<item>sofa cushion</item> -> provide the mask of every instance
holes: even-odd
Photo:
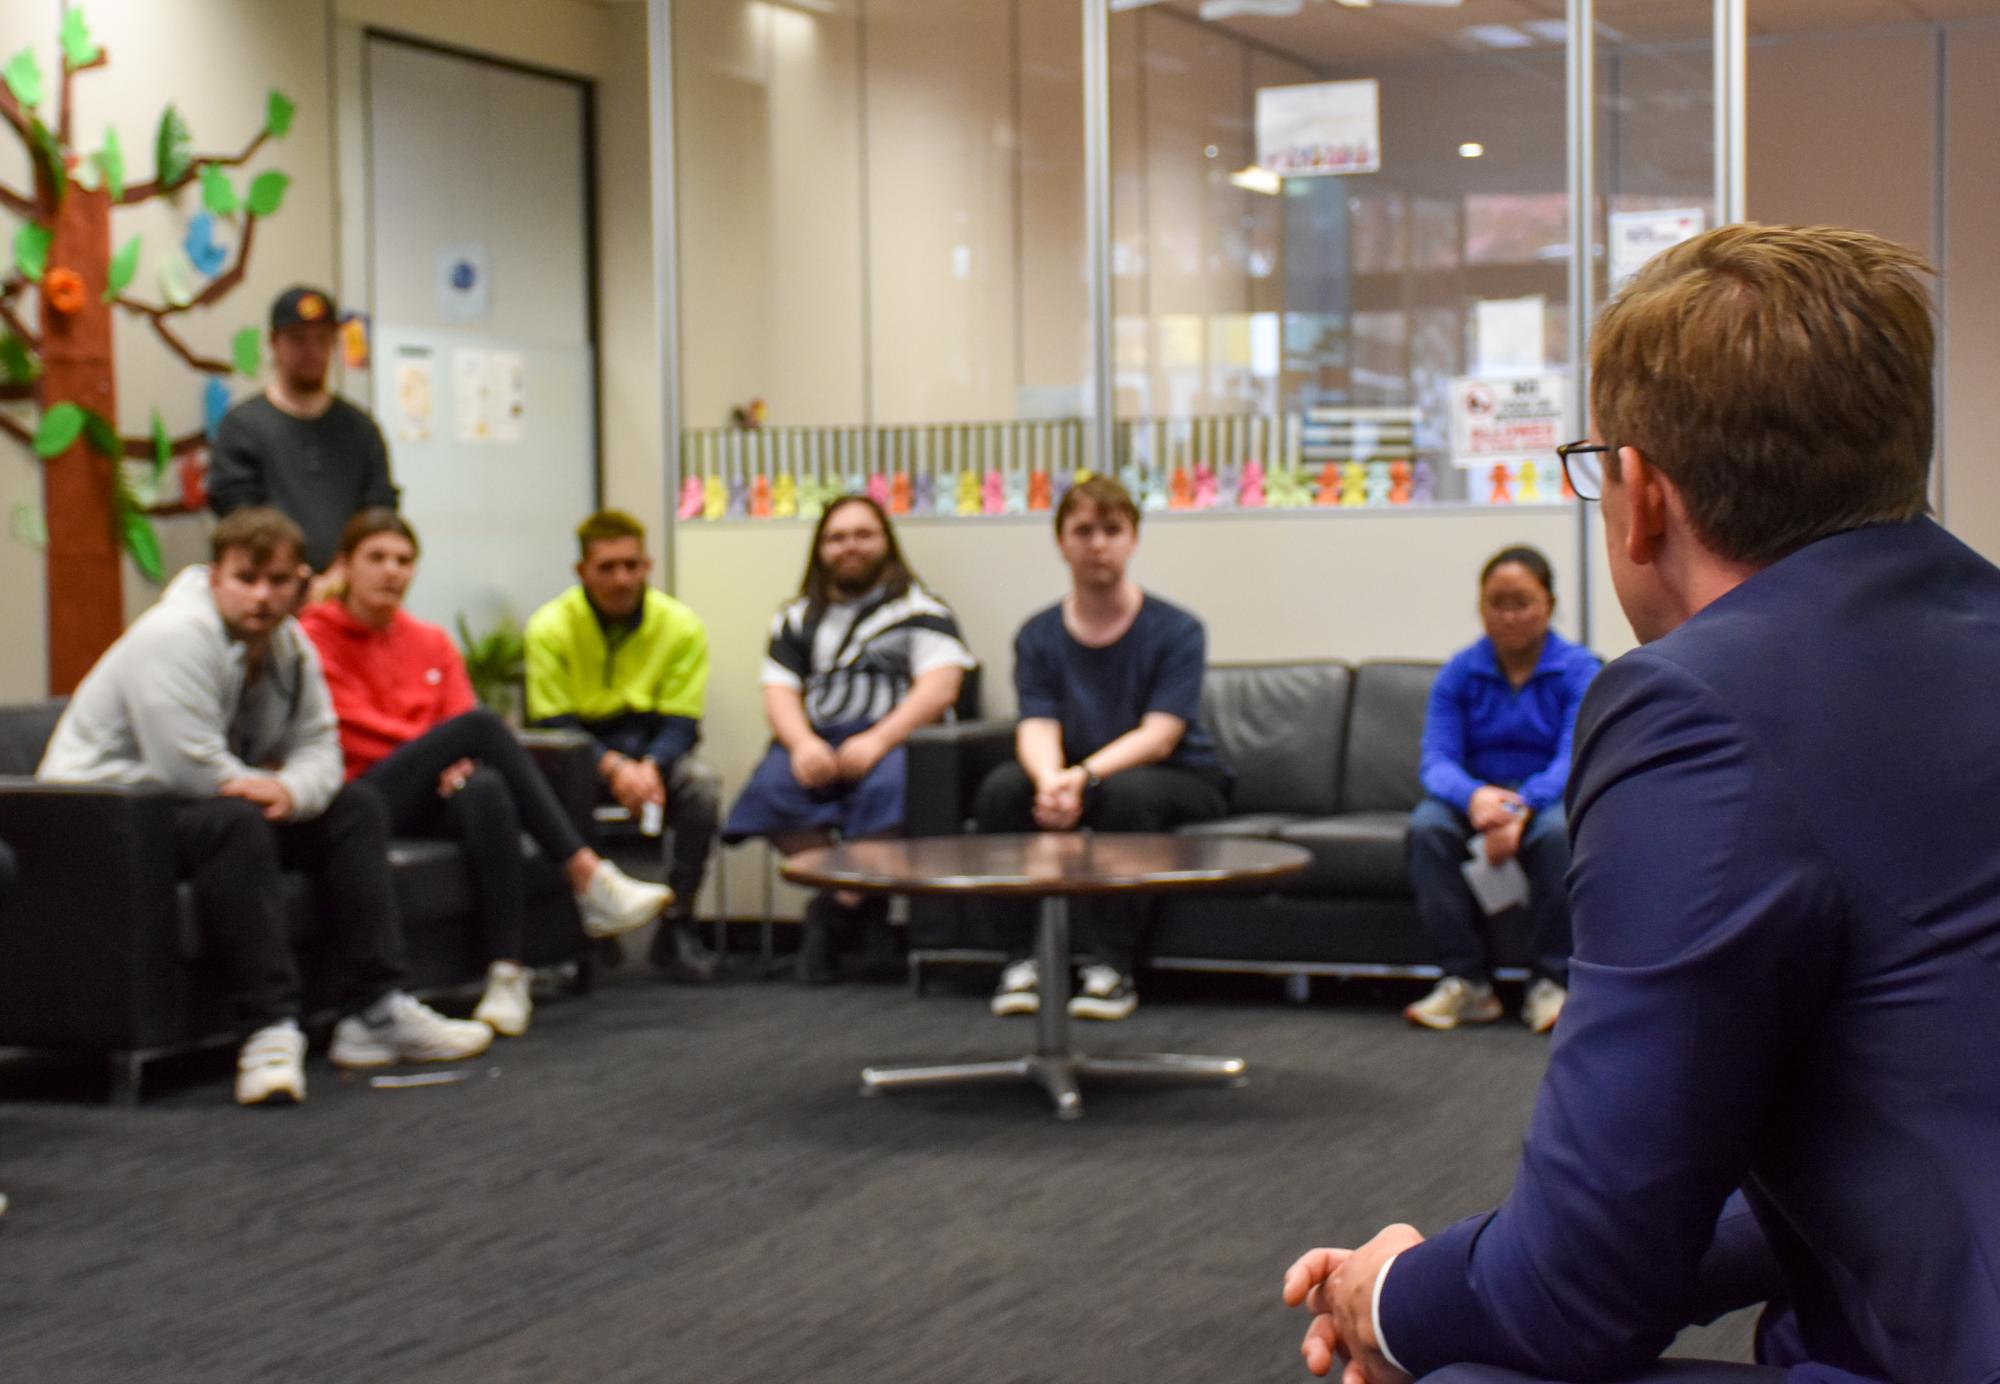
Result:
[[[1339,812],[1413,811],[1424,795],[1418,775],[1422,733],[1427,711],[1430,688],[1441,666],[1434,662],[1365,662],[1355,670],[1352,708],[1347,727],[1344,774]]]
[[[1351,671],[1343,662],[1326,662],[1256,665],[1215,665],[1205,673],[1201,716],[1236,775],[1233,804],[1238,813],[1326,814],[1337,811]]]
[[[1284,813],[1251,813],[1233,815],[1209,821],[1186,825],[1179,829],[1182,833],[1207,836],[1242,837],[1266,839],[1278,837],[1281,829],[1287,825],[1309,819],[1300,814]]]
[[[47,744],[67,702],[65,697],[36,702],[0,707],[0,775],[31,777],[35,774]]]
[[[1289,823],[1278,830],[1278,839],[1304,847],[1313,857],[1303,874],[1286,883],[1286,893],[1336,895],[1353,897],[1398,898],[1411,896],[1404,846],[1409,820],[1408,812],[1376,811],[1344,814]]]

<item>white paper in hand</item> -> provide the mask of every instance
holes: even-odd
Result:
[[[1491,916],[1528,903],[1530,895],[1529,881],[1517,858],[1511,858],[1497,866],[1491,864],[1485,853],[1483,836],[1475,835],[1467,842],[1472,857],[1460,866],[1461,872],[1483,912]]]

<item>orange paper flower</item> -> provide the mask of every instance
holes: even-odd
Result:
[[[49,306],[65,315],[74,314],[84,307],[87,295],[83,279],[77,272],[66,268],[55,268],[46,272],[42,287]]]

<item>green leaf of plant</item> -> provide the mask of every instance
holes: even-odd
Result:
[[[137,271],[141,250],[141,238],[135,235],[128,239],[113,256],[109,265],[104,301],[110,302],[128,287]]]
[[[155,178],[161,187],[172,187],[186,177],[191,163],[191,135],[185,120],[173,106],[169,105],[162,113],[155,141]]]
[[[218,216],[227,216],[236,212],[241,204],[237,193],[224,170],[214,164],[204,164],[200,171],[203,204],[205,209]]]
[[[274,89],[269,92],[267,100],[267,113],[266,130],[272,138],[283,138],[288,132],[292,124],[296,108],[293,102],[280,91]]]
[[[69,449],[81,434],[85,425],[85,410],[72,402],[63,402],[55,405],[44,413],[32,443],[33,450],[43,459],[53,459]]]
[[[261,337],[258,329],[254,326],[240,329],[232,338],[232,359],[237,373],[254,378],[261,366]]]
[[[91,37],[84,13],[80,8],[72,7],[64,11],[60,35],[66,65],[72,70],[84,67],[93,62],[101,55],[101,49]]]
[[[83,434],[89,445],[101,455],[117,462],[122,462],[123,447],[122,440],[114,424],[102,415],[88,409],[83,409]]]
[[[45,94],[43,79],[37,58],[32,48],[24,48],[10,59],[0,74],[22,107],[35,108],[41,104]]]
[[[288,175],[278,171],[267,171],[257,176],[250,185],[246,200],[249,210],[257,216],[268,216],[276,212],[281,204],[290,181]]]
[[[46,269],[48,253],[52,237],[51,229],[36,222],[25,222],[16,232],[13,243],[14,262],[21,275],[32,282],[39,282]]]
[[[34,504],[23,503],[15,505],[10,516],[10,530],[16,539],[38,550],[45,550],[48,542],[46,523],[41,509]]]
[[[125,189],[125,163],[121,142],[115,128],[107,128],[104,148],[93,156],[92,163],[102,175],[111,197],[115,201],[122,199]]]
[[[39,366],[22,339],[10,333],[0,338],[0,372],[9,383],[23,384],[31,382],[39,374]]]
[[[151,413],[151,436],[154,463],[153,478],[156,486],[160,483],[172,461],[172,442],[162,418],[156,408]]]

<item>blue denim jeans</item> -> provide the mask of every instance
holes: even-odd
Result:
[[[1475,833],[1466,815],[1441,799],[1426,797],[1413,814],[1406,846],[1420,916],[1433,941],[1443,972],[1479,983],[1490,980],[1479,907],[1459,869],[1468,858],[1467,840]],[[1529,877],[1531,893],[1533,968],[1536,975],[1566,986],[1572,939],[1565,878],[1570,858],[1565,816],[1559,805],[1534,813],[1523,836],[1518,859]]]

